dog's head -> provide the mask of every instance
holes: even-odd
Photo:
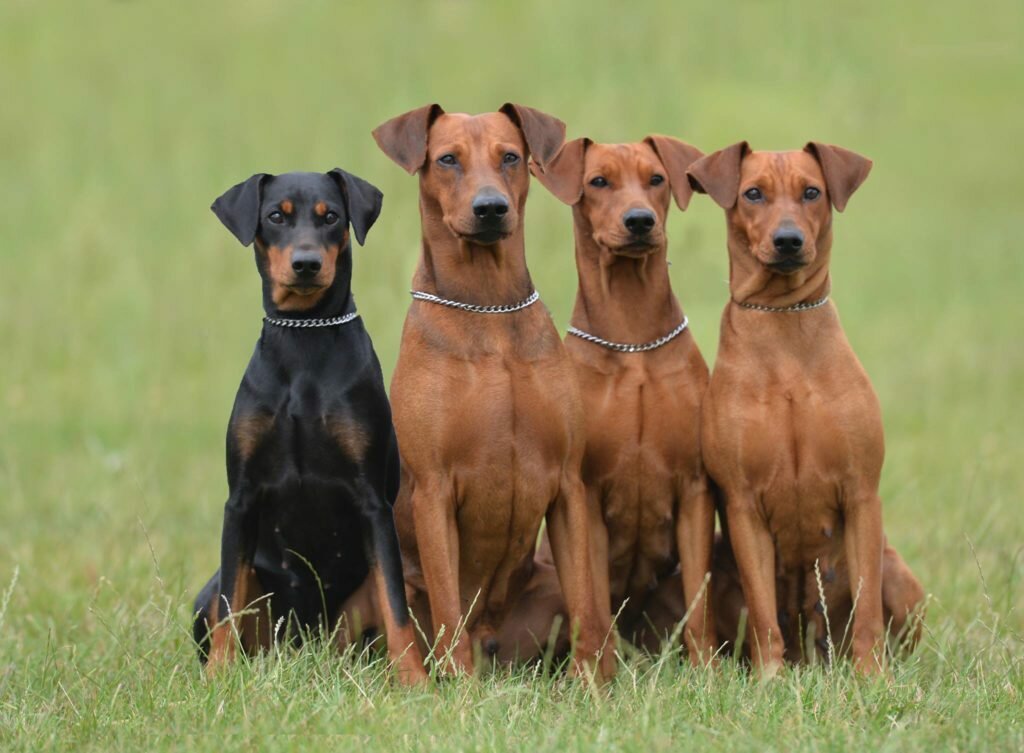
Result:
[[[325,173],[289,173],[276,176],[260,173],[229,189],[213,203],[211,209],[244,246],[255,243],[257,266],[274,307],[282,311],[303,311],[313,308],[336,283],[339,260],[350,251],[349,232],[350,225],[360,245],[364,243],[366,234],[379,215],[382,204],[382,193],[367,182],[340,169]]]
[[[703,158],[690,166],[688,173],[693,189],[710,195],[727,213],[730,236],[745,245],[756,261],[773,274],[790,275],[815,265],[822,251],[827,251],[831,243],[832,208],[843,211],[850,197],[867,177],[872,165],[870,160],[842,148],[811,141],[802,150],[783,152],[752,152],[746,142],[740,142]]]
[[[447,230],[462,241],[481,246],[491,246],[507,238],[521,229],[529,181],[527,162],[530,156],[543,164],[554,156],[564,141],[565,125],[557,118],[521,105],[506,104],[496,112],[474,115],[444,112],[439,105],[431,105],[406,113],[386,122],[373,131],[373,136],[383,152],[411,174],[420,173],[421,200],[428,207],[435,208]]]
[[[531,171],[558,199],[576,208],[577,221],[599,247],[613,254],[637,258],[666,246],[665,224],[671,196],[684,211],[692,195],[692,189],[686,175],[687,168],[703,154],[696,148],[674,138],[654,135],[636,143],[622,144],[600,144],[581,138],[567,143],[547,167],[531,163]]]

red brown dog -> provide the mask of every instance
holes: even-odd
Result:
[[[451,670],[474,668],[472,642],[493,656],[508,650],[499,644],[504,624],[535,579],[534,549],[541,523],[546,518],[559,579],[577,636],[576,661],[592,662],[603,646],[609,626],[595,607],[588,541],[586,499],[580,475],[584,438],[582,408],[569,360],[548,312],[537,301],[525,260],[523,220],[529,182],[528,157],[544,164],[557,153],[565,138],[562,121],[527,107],[507,104],[497,112],[478,115],[446,114],[437,104],[420,108],[386,122],[373,132],[380,149],[410,173],[419,173],[423,252],[413,280],[414,298],[406,320],[391,395],[404,475],[395,512],[414,604],[429,596],[430,627],[440,653],[452,657]],[[601,668],[606,677],[614,672],[614,656],[606,651]],[[463,626],[472,640],[457,640]]]
[[[887,616],[898,633],[924,595],[920,585],[893,550],[886,549],[878,487],[884,452],[880,406],[866,374],[845,337],[834,305],[829,300],[833,207],[840,212],[871,170],[871,161],[839,147],[811,141],[801,152],[753,152],[744,141],[701,159],[688,169],[694,189],[709,194],[727,213],[731,298],[723,314],[719,352],[703,404],[702,443],[707,470],[723,494],[723,525],[732,550],[721,557],[727,563],[732,554],[749,614],[748,638],[755,666],[764,677],[776,673],[784,657],[795,658],[800,650],[800,625],[822,624],[827,613],[833,633],[856,602],[849,642],[857,669],[868,674],[882,670]],[[816,565],[826,591],[823,604],[817,582]]]
[[[596,144],[585,138],[568,143],[548,166],[533,169],[534,175],[562,201],[572,206],[579,287],[566,346],[578,376],[585,410],[586,444],[582,477],[587,490],[597,602],[606,613],[619,615],[618,631],[631,640],[655,649],[663,637],[648,629],[650,618],[644,610],[660,586],[669,578],[681,604],[694,606],[683,634],[693,662],[710,660],[717,643],[703,584],[710,569],[715,511],[702,461],[700,445],[700,409],[709,373],[669,281],[665,224],[671,198],[684,211],[693,193],[685,171],[703,153],[689,145],[667,136],[651,136],[640,142],[627,144]]]

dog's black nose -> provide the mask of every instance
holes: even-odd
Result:
[[[481,220],[497,220],[503,217],[509,211],[509,203],[507,198],[503,195],[493,190],[484,189],[473,198],[472,208],[475,216]]]
[[[640,236],[648,234],[654,227],[656,222],[656,218],[653,212],[649,210],[639,209],[631,209],[624,214],[623,218],[623,222],[628,231],[634,235]]]
[[[801,251],[804,241],[803,233],[799,229],[793,228],[786,228],[776,231],[773,237],[773,243],[777,253],[781,255],[795,255]]]
[[[320,252],[315,250],[296,249],[292,255],[291,266],[297,277],[304,278],[311,278],[318,274],[322,267],[322,258]]]

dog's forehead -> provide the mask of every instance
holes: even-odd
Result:
[[[618,144],[598,143],[592,144],[587,148],[585,164],[586,171],[603,169],[636,172],[649,169],[658,169],[662,166],[661,162],[653,148],[647,142],[635,142]]]
[[[286,199],[296,202],[314,202],[323,200],[341,203],[343,198],[335,180],[325,173],[299,172],[293,172],[275,176],[264,185],[263,194],[263,202],[274,203]]]
[[[813,155],[803,150],[791,151],[756,151],[749,154],[744,158],[741,167],[741,183],[758,180],[777,180],[782,181],[797,180],[822,182],[824,178],[820,165]]]
[[[506,114],[498,112],[491,112],[474,115],[463,113],[446,113],[438,117],[432,125],[429,132],[429,142],[434,143],[450,143],[455,142],[478,143],[503,143],[524,144],[520,130]]]

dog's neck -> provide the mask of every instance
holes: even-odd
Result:
[[[421,198],[420,206],[422,227],[422,254],[413,279],[413,289],[451,300],[480,305],[499,305],[517,303],[527,298],[534,290],[526,263],[523,224],[519,225],[510,236],[494,244],[480,245],[455,236],[443,222],[439,205],[430,206]]]
[[[268,317],[282,319],[323,319],[341,316],[356,311],[355,302],[351,292],[352,264],[351,246],[347,245],[339,250],[334,279],[330,287],[323,292],[313,305],[303,309],[291,308],[283,311],[274,303],[272,285],[268,272],[262,269],[259,252],[256,253],[256,263],[262,279],[263,308]]]
[[[730,228],[728,243],[730,276],[729,283],[732,300],[739,303],[775,307],[785,307],[817,301],[830,293],[829,261],[832,242],[831,229],[826,230],[816,241],[817,251],[815,260],[807,267],[788,275],[774,273],[765,268],[751,253],[747,239]]]
[[[671,288],[667,260],[667,243],[640,258],[617,256],[594,241],[592,227],[578,207],[574,207],[575,252],[579,283],[572,319],[573,326],[604,339],[616,342],[637,344],[652,341],[666,334],[682,321],[682,310]]]

